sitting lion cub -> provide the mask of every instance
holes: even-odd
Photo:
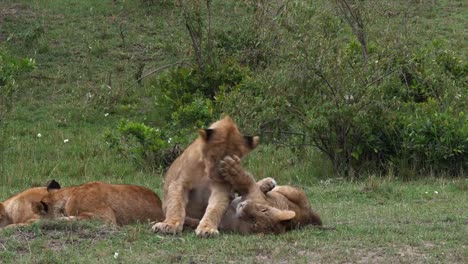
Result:
[[[37,187],[28,189],[9,198],[2,203],[0,203],[0,228],[6,227],[10,227],[19,226],[33,222],[39,219],[40,217],[35,211],[32,205],[35,202],[39,202],[47,193],[47,189],[44,187]]]
[[[101,182],[90,182],[82,185],[62,188],[56,181],[52,180],[48,185],[47,189],[48,193],[39,203],[36,203],[36,211],[45,217],[75,220],[93,218],[117,225],[123,225],[135,222],[160,221],[163,219],[162,204],[160,199],[154,192],[147,188],[134,185],[125,185],[109,184]]]
[[[232,190],[230,185],[223,181],[219,181],[218,170],[219,161],[226,155],[235,155],[242,157],[254,149],[259,143],[259,137],[246,137],[241,134],[233,120],[229,116],[214,123],[207,129],[198,131],[199,136],[172,164],[166,174],[164,188],[164,203],[165,221],[156,224],[151,228],[155,231],[174,234],[182,231],[185,218],[202,219],[195,231],[197,235],[202,236],[218,234],[218,225],[230,202]]]
[[[228,210],[224,216],[219,229],[244,233],[280,233],[291,229],[308,225],[314,225],[321,226],[322,222],[319,216],[312,209],[309,201],[304,192],[297,188],[290,186],[276,186],[276,182],[270,178],[264,179],[256,183],[251,175],[244,171],[240,165],[240,160],[237,156],[223,158],[220,164],[220,176],[230,183],[240,196],[232,201]]]

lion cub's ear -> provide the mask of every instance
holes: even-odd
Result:
[[[47,191],[49,191],[55,189],[61,189],[61,187],[59,183],[54,180],[51,180],[47,185]]]
[[[200,129],[199,128],[198,133],[203,140],[207,142],[212,138],[215,131],[213,130],[215,129]]]
[[[45,203],[42,201],[38,202],[32,202],[32,206],[33,212],[40,215],[43,215],[47,214],[48,210],[49,210],[49,206]]]
[[[244,138],[249,148],[254,149],[258,146],[260,142],[260,138],[257,136],[254,137],[250,136],[244,136]]]

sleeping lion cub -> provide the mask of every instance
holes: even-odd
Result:
[[[232,201],[220,224],[220,229],[225,230],[243,233],[281,233],[291,229],[309,225],[321,226],[322,222],[319,216],[312,209],[309,200],[303,191],[297,188],[290,186],[276,186],[276,182],[271,178],[267,178],[256,183],[251,175],[244,171],[240,165],[240,159],[235,156],[231,157],[227,156],[220,163],[220,176],[225,180],[230,183],[240,196]]]
[[[7,227],[11,227],[24,225],[38,220],[41,217],[35,211],[33,207],[33,203],[38,202],[47,194],[47,189],[44,187],[36,187],[28,189],[9,198],[2,203],[0,203],[0,228]]]
[[[35,204],[35,210],[44,217],[70,220],[74,220],[94,218],[117,225],[123,225],[135,222],[160,221],[164,218],[160,199],[154,192],[147,188],[134,185],[109,184],[101,182],[91,182],[76,186],[61,188],[57,182],[53,180],[48,185],[47,190],[47,194],[40,202]]]
[[[217,234],[219,223],[230,203],[232,190],[230,185],[219,179],[218,172],[219,161],[226,155],[234,155],[242,157],[254,149],[259,144],[259,138],[243,136],[232,119],[228,116],[210,125],[208,129],[198,131],[199,136],[174,162],[167,171],[165,178],[163,207],[165,214],[165,220],[154,225],[152,229],[158,232],[175,234],[182,231],[185,218],[202,219],[194,232],[199,236],[207,236]]]

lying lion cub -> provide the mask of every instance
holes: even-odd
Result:
[[[308,199],[304,192],[297,188],[290,186],[276,186],[276,182],[270,178],[264,179],[256,183],[251,175],[244,171],[240,165],[240,159],[235,156],[233,157],[225,157],[220,164],[220,176],[230,183],[233,187],[241,196],[232,201],[228,210],[221,221],[220,229],[245,233],[281,233],[291,229],[308,225],[314,225],[321,226],[322,222],[319,216],[312,210]]]
[[[7,200],[0,204],[0,228],[6,227],[10,227],[19,226],[26,224],[31,223],[39,219],[40,217],[33,209],[32,203],[39,202],[47,193],[47,189],[44,187],[36,187],[28,189],[9,198]]]
[[[163,219],[162,204],[160,199],[154,192],[147,188],[133,185],[125,185],[109,184],[101,182],[90,182],[82,185],[63,188],[53,179],[48,185],[47,189],[48,193],[40,202],[36,204],[36,211],[45,217],[73,220],[93,218],[117,225],[123,225],[135,222],[160,221]]]
[[[151,228],[155,231],[174,234],[182,231],[185,218],[202,219],[195,231],[198,236],[207,236],[217,234],[219,223],[225,212],[231,200],[231,186],[220,180],[218,175],[218,164],[222,157],[229,155],[235,155],[242,157],[254,149],[259,143],[259,137],[246,137],[241,134],[233,120],[229,116],[214,123],[207,129],[198,131],[199,136],[174,162],[170,167],[165,177],[164,192],[164,202],[163,206],[165,214],[164,222],[157,223]]]

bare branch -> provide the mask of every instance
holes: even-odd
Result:
[[[367,44],[365,32],[365,26],[364,21],[360,12],[358,8],[351,6],[348,2],[348,0],[335,0],[335,4],[336,3],[343,16],[346,20],[350,26],[354,34],[360,43],[364,66],[366,67],[368,58],[367,51]]]

